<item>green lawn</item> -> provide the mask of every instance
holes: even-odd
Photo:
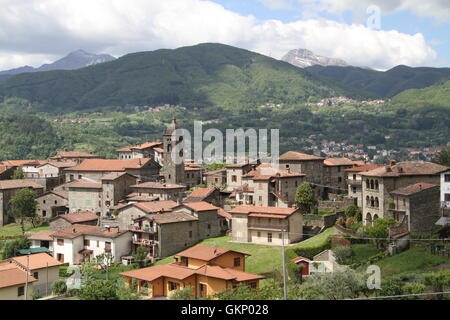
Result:
[[[450,264],[450,258],[432,255],[427,250],[420,248],[412,248],[397,255],[385,258],[376,263],[381,269],[383,276],[393,276],[405,273],[416,273],[421,274],[427,272],[432,271],[432,268],[442,264]]]
[[[359,263],[365,261],[369,258],[375,255],[379,252],[374,244],[356,244],[352,245],[353,254],[354,254],[353,258],[352,263]]]
[[[14,224],[10,224],[0,228],[0,238],[3,237],[11,237],[18,236],[22,235],[22,231],[20,225]],[[25,227],[26,232],[36,232],[50,229],[50,227],[48,226],[43,226],[35,228],[34,227],[33,229],[31,225]]]
[[[246,271],[253,273],[268,273],[272,272],[276,269],[281,269],[282,252],[281,247],[252,244],[231,243],[231,237],[220,237],[218,238],[207,239],[201,242],[201,244],[226,248],[250,254],[250,255],[246,260]],[[313,247],[321,244],[326,241],[328,237],[334,233],[334,228],[329,228],[324,233],[299,243],[292,246],[294,248],[304,248]],[[172,256],[156,262],[157,265],[168,263],[174,260]]]

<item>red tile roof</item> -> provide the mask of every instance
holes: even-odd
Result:
[[[324,160],[324,165],[329,166],[354,166],[355,164],[353,161],[347,158],[329,158]]]
[[[171,184],[156,182],[146,182],[144,183],[139,184],[135,185],[132,185],[131,188],[138,189],[187,189],[187,187],[182,185]]]
[[[52,230],[43,230],[33,234],[29,237],[28,238],[29,240],[46,241],[53,241],[53,239],[49,236],[55,232]]]
[[[165,212],[173,211],[171,210],[179,205],[175,202],[170,200],[166,201],[160,201],[146,202],[142,202],[130,204],[140,209],[146,213],[157,213],[162,211]]]
[[[262,164],[243,176],[245,178],[250,178],[254,180],[270,180],[273,178],[295,178],[307,176],[305,174],[294,172],[289,171],[291,170],[280,170],[271,166],[271,164]]]
[[[51,159],[71,158],[98,158],[98,156],[90,154],[90,153],[78,151],[58,151],[56,155],[50,158]]]
[[[54,238],[60,238],[73,239],[83,235],[89,235],[106,238],[116,238],[128,232],[129,231],[117,231],[117,228],[111,228],[109,232],[106,228],[95,226],[86,225],[78,224],[73,225],[69,226],[64,229],[57,231],[51,235],[53,239]]]
[[[246,205],[242,205],[236,207],[230,211],[229,212],[229,213],[234,214],[264,214],[275,215],[288,216],[298,211],[300,209],[296,208],[286,208],[272,207],[254,206]]]
[[[56,219],[61,218],[71,223],[72,224],[76,224],[86,222],[96,221],[100,218],[94,213],[90,212],[81,212],[77,213],[72,213],[60,215],[55,218]]]
[[[24,179],[22,180],[0,180],[0,190],[17,189],[26,188],[41,189],[45,188],[43,186],[38,184],[31,180],[28,180]]]
[[[201,201],[199,202],[186,202],[182,204],[182,205],[192,209],[195,211],[209,211],[218,210],[219,208],[207,202]]]
[[[433,188],[439,189],[439,185],[432,184],[423,182],[415,184],[411,185],[410,185],[406,187],[395,190],[390,193],[393,194],[407,196],[411,195]]]
[[[239,254],[249,255],[238,251],[231,250],[226,248],[222,248],[210,246],[206,246],[202,244],[199,244],[195,246],[181,252],[174,256],[184,257],[201,260],[208,262],[226,253],[230,252],[241,253]]]
[[[195,202],[204,200],[206,198],[216,190],[215,188],[196,188],[189,196],[186,200],[186,202]]]
[[[30,270],[34,270],[63,265],[63,264],[46,253],[36,253],[38,254],[33,254],[25,256],[21,256],[12,258],[10,259],[22,266],[27,266],[27,256],[28,258],[28,265]]]
[[[85,160],[77,166],[68,169],[68,171],[98,171],[105,172],[124,171],[127,169],[140,169],[153,160],[145,157],[144,159],[115,160],[105,159],[89,159]]]
[[[366,164],[364,165],[358,166],[351,168],[345,170],[345,172],[352,172],[356,173],[369,171],[375,169],[382,167],[383,167],[383,165],[375,164]]]
[[[301,161],[320,160],[324,160],[325,158],[307,154],[302,153],[293,151],[290,151],[286,153],[279,157],[279,160],[292,161]]]
[[[448,170],[448,168],[444,166],[429,162],[419,161],[414,161],[412,162],[404,162],[392,165],[389,165],[368,171],[362,174],[364,176],[387,177],[412,176],[419,175],[437,175],[443,172]]]
[[[102,184],[100,183],[92,182],[84,180],[78,180],[68,185],[69,190],[70,189],[102,189]]]
[[[24,270],[13,263],[8,261],[9,262],[0,262],[0,288],[3,288],[25,284],[25,274],[26,274]],[[29,283],[37,281],[34,277],[28,275],[28,281]]]

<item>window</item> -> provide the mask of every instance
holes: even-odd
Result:
[[[257,283],[256,282],[252,282],[251,281],[250,286],[252,289],[256,289],[257,287]]]
[[[261,237],[261,232],[257,232],[257,236],[258,238]]]
[[[272,233],[268,233],[267,238],[268,242],[271,243],[272,243]]]
[[[46,210],[43,210],[42,212],[42,216],[45,217],[47,216],[47,214]]]
[[[240,267],[241,265],[241,260],[238,256],[238,258],[234,258],[234,267]]]
[[[353,180],[356,180],[357,179],[356,176],[357,178],[356,174],[353,174]]]
[[[18,295],[19,297],[24,295],[24,287],[22,286],[20,287],[18,287]]]
[[[445,182],[450,182],[450,174],[445,174],[444,176]]]
[[[169,281],[169,291],[173,291],[178,289],[179,284],[171,281]]]
[[[207,227],[209,231],[211,228],[211,224],[208,224]]]
[[[57,239],[57,245],[59,246],[63,246],[64,244],[64,239]]]
[[[33,277],[37,279],[38,281],[39,279],[39,273],[38,272],[34,272],[33,275]]]
[[[111,242],[105,242],[105,252],[110,253],[111,251]]]
[[[78,179],[82,179],[82,175],[78,175]]]
[[[73,181],[74,180],[74,176],[72,173],[70,176],[70,181]]]
[[[232,175],[232,182],[237,182],[237,176],[236,175]]]
[[[445,201],[448,202],[450,201],[450,194],[445,194]]]
[[[192,238],[193,236],[193,232],[191,231],[189,231],[189,238]]]
[[[100,246],[100,242],[97,240],[96,246],[99,247]]]
[[[279,233],[279,239],[282,239],[283,237],[282,233]]]
[[[84,245],[85,247],[89,247],[90,245],[90,240],[84,240]]]
[[[64,254],[57,254],[57,260],[60,262],[64,262]]]
[[[46,204],[46,200],[43,200],[43,204]]]
[[[338,183],[342,183],[342,177],[338,177]]]

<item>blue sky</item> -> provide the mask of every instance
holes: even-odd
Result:
[[[50,63],[73,51],[80,49],[95,53],[108,53],[118,57],[128,53],[193,45],[206,42],[217,42],[239,47],[280,59],[291,49],[306,48],[320,55],[344,59],[348,64],[386,70],[401,64],[412,66],[450,66],[450,0],[213,0],[66,0],[62,1],[48,0],[0,0],[0,71],[27,65],[36,67],[46,63]],[[368,27],[366,10],[375,4],[380,11],[381,29]]]
[[[450,18],[445,21],[438,21],[434,18],[429,16],[421,16],[412,12],[411,10],[401,10],[394,12],[382,12],[381,19],[381,30],[396,30],[406,34],[411,34],[422,33],[428,43],[438,54],[438,60],[435,65],[445,67],[450,67]],[[308,8],[299,4],[295,4],[288,8],[270,8],[263,4],[262,0],[213,0],[217,3],[229,10],[237,12],[244,15],[254,15],[258,20],[276,19],[287,23],[308,18]],[[353,12],[350,9],[346,11],[337,13],[320,12],[318,17],[345,23],[345,24],[360,23]]]

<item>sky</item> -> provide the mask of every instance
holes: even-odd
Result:
[[[385,70],[401,64],[412,66],[450,67],[450,0],[230,0],[63,0],[0,0],[0,71],[27,65],[37,67],[45,63],[50,63],[73,51],[80,49],[95,53],[108,53],[118,57],[128,53],[193,45],[205,42],[219,42],[258,52],[280,60],[291,49],[306,48],[317,54],[342,59],[352,65]]]

